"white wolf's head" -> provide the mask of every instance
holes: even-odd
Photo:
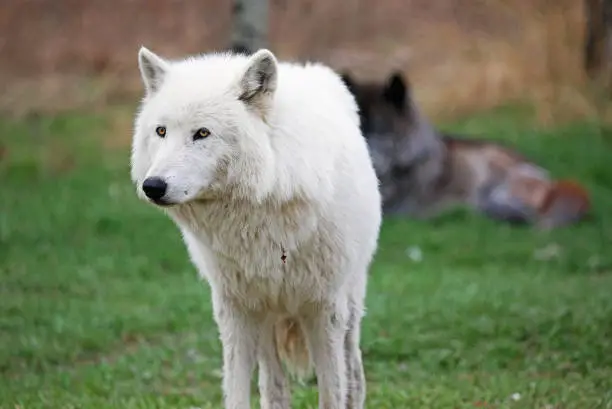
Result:
[[[144,98],[135,122],[130,173],[140,196],[158,205],[165,206],[214,198],[227,193],[259,200],[268,195],[274,180],[273,167],[274,157],[269,137],[269,119],[277,83],[277,61],[269,50],[261,50],[249,57],[226,54],[216,54],[191,58],[180,61],[169,61],[142,47],[138,55],[139,66],[145,90]]]

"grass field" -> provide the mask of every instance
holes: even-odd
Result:
[[[71,115],[18,122],[0,121],[0,408],[220,408],[220,345],[211,315],[208,287],[196,277],[176,228],[160,212],[138,201],[129,180],[127,147],[106,149],[105,139],[117,138],[103,116]],[[612,408],[612,132],[596,123],[575,123],[555,129],[535,130],[519,111],[501,110],[451,124],[446,127],[511,141],[559,175],[582,178],[593,193],[595,204],[592,219],[578,226],[546,234],[499,224],[459,211],[430,223],[386,219],[371,276],[362,344],[368,384],[368,408],[446,409],[465,408],[514,408],[569,409]],[[295,408],[315,408],[317,392],[312,384],[294,386]]]

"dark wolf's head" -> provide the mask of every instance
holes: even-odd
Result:
[[[344,82],[355,97],[359,107],[362,132],[366,138],[379,138],[403,134],[413,117],[412,106],[409,85],[401,73],[397,72],[392,73],[384,83],[376,82],[367,82],[357,83],[350,73],[346,72],[341,75]]]
[[[396,71],[390,74],[386,80],[381,82],[358,82],[347,72],[341,74],[343,81],[355,97],[360,113],[361,130],[367,141],[375,168],[382,185],[383,196],[394,196],[399,185],[403,185],[402,190],[406,190],[406,184],[418,183],[421,177],[415,167],[422,165],[433,156],[440,156],[441,140],[427,119],[421,115],[412,97],[410,85],[402,73]]]

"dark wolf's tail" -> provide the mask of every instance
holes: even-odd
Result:
[[[541,216],[539,223],[540,227],[548,229],[568,225],[576,222],[584,218],[591,208],[591,204],[589,194],[584,186],[574,181],[570,180],[560,180],[553,183],[542,204],[540,211]]]

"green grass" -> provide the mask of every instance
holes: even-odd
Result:
[[[220,345],[212,318],[208,287],[196,277],[176,228],[160,212],[138,201],[128,178],[128,149],[102,150],[100,142],[110,131],[104,118],[71,115],[18,122],[0,121],[0,183],[0,408],[220,408]],[[516,113],[500,111],[450,124],[447,128],[508,140],[560,176],[580,177],[593,192],[595,207],[592,219],[580,225],[550,233],[506,226],[460,211],[429,223],[386,219],[370,281],[362,343],[368,383],[368,408],[389,408],[612,408],[612,133],[596,123],[575,123],[557,129],[537,130],[516,119]],[[311,383],[294,386],[294,408],[315,408],[316,390]],[[414,246],[422,250],[422,261],[415,261],[408,255]]]

